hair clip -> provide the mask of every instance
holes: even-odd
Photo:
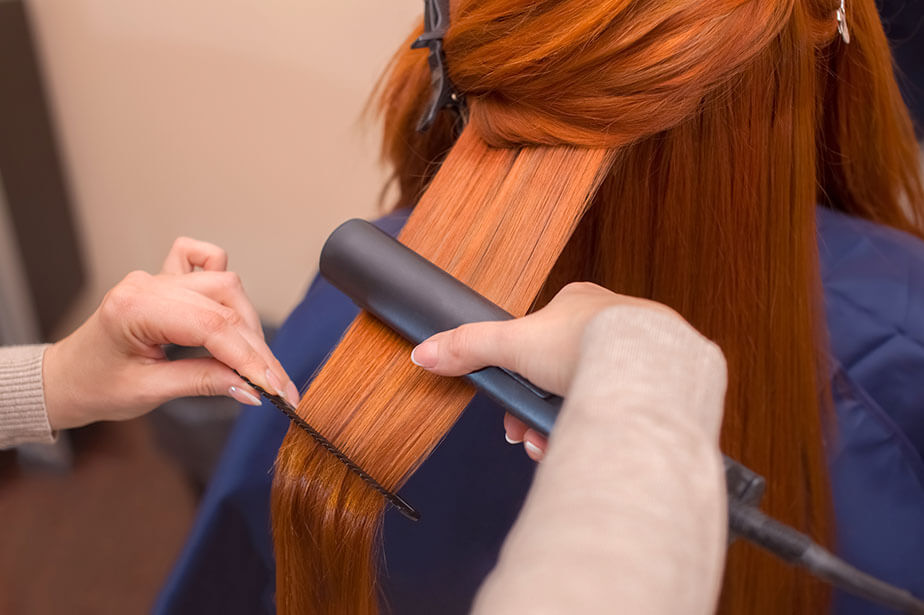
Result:
[[[837,30],[845,44],[850,44],[850,35],[847,23],[847,19],[845,5],[845,0],[840,0],[840,5],[836,12]]]
[[[431,78],[431,99],[426,110],[420,119],[417,128],[418,132],[426,132],[432,125],[438,113],[443,109],[448,107],[454,111],[460,119],[464,119],[464,100],[455,90],[449,78],[443,46],[443,38],[449,26],[449,0],[425,0],[424,33],[411,45],[412,49],[429,47],[428,60]]]

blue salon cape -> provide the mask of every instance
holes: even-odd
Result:
[[[924,597],[924,265],[924,244],[911,236],[824,209],[819,209],[819,246],[835,375],[834,380],[839,436],[830,449],[831,477],[835,500],[840,554],[858,567]],[[504,442],[500,408],[478,395],[441,445],[401,491],[422,513],[422,520],[414,525],[392,510],[386,513],[384,590],[388,608],[396,614],[466,613],[481,581],[495,563],[498,549],[516,516],[531,480],[533,465],[520,449]],[[273,613],[274,571],[268,508],[273,462],[289,421],[271,406],[244,408],[205,496],[189,540],[154,608],[157,613]],[[272,348],[296,383],[307,383],[358,311],[349,300],[324,281],[317,278],[278,334]],[[839,615],[874,615],[890,611],[838,594],[834,611]],[[407,213],[388,216],[377,224],[396,234]]]

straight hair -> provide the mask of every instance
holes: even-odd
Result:
[[[426,135],[414,130],[430,94],[426,55],[401,48],[380,87],[379,104],[385,123],[383,155],[393,167],[399,205],[415,207],[398,239],[517,316],[543,304],[569,281],[590,280],[613,290],[666,303],[723,348],[730,371],[721,443],[724,452],[770,478],[763,509],[830,546],[834,529],[823,442],[831,438],[829,372],[816,249],[815,206],[823,205],[919,234],[924,202],[911,123],[895,84],[888,47],[872,0],[849,0],[850,46],[838,38],[832,0],[457,0],[444,44],[451,78],[468,100],[469,122],[457,138],[453,119],[444,112]],[[409,363],[410,346],[364,312],[354,321],[302,399],[297,411],[389,489],[399,489],[450,429],[474,393],[466,383],[429,374]],[[277,568],[277,607],[280,613],[376,613],[380,605],[377,582],[383,499],[297,428],[291,426],[277,458],[272,496],[272,516]],[[744,544],[730,550],[721,604],[723,613],[815,613],[827,607],[828,591],[817,582]]]

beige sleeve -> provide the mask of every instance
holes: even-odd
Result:
[[[714,613],[724,564],[727,520],[724,477],[717,442],[726,385],[726,365],[720,349],[672,314],[622,305],[600,313],[587,329],[574,382],[524,506],[503,547],[498,564],[480,590],[473,612],[481,614],[532,613],[626,613],[649,615]]]
[[[48,419],[45,407],[42,370],[44,353],[48,345],[0,347],[0,449],[10,448],[26,442],[52,442],[54,438]]]

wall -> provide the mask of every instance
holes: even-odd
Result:
[[[224,246],[258,310],[271,321],[279,322],[300,298],[314,273],[322,239],[340,222],[352,216],[373,216],[385,173],[377,164],[377,129],[359,117],[377,77],[420,16],[420,0],[338,0],[334,2],[298,0],[31,0],[30,5],[90,271],[90,285],[71,319],[76,324],[90,312],[107,289],[133,268],[155,271],[176,235],[185,234]]]

